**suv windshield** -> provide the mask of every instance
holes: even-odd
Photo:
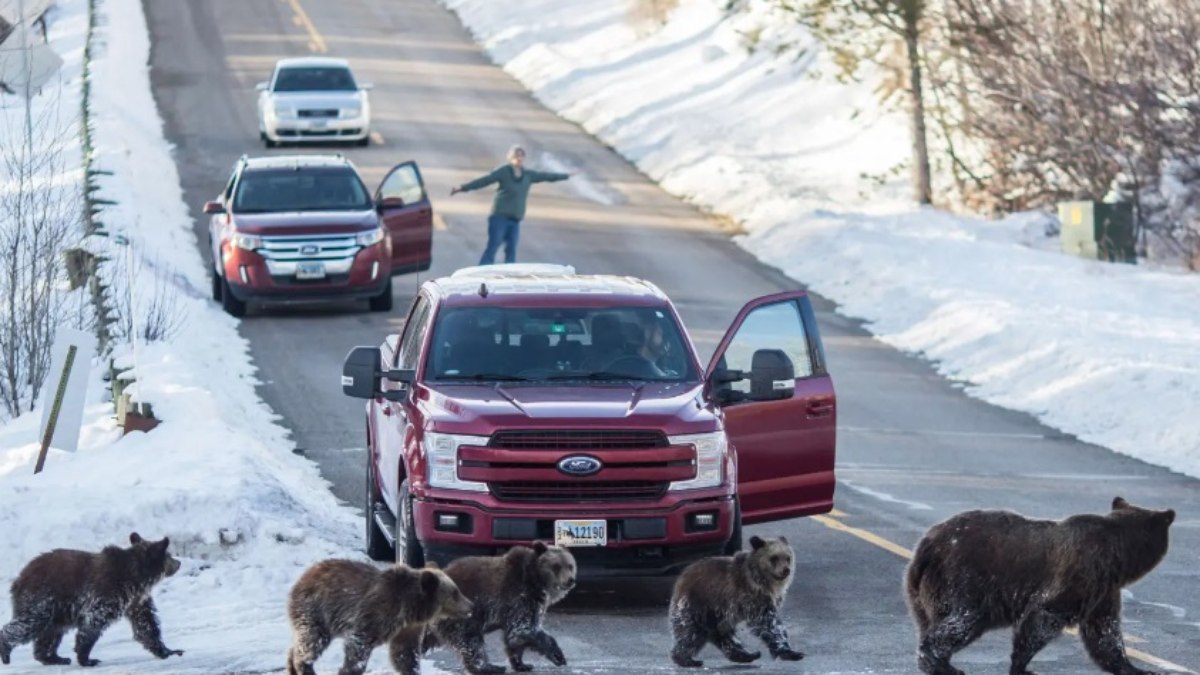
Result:
[[[237,213],[258,213],[324,210],[368,210],[372,208],[372,201],[364,185],[351,168],[327,168],[273,169],[245,171],[238,182],[232,210]]]
[[[694,365],[676,322],[664,308],[647,307],[560,308],[451,307],[440,312],[434,330],[431,355],[425,379],[435,381],[518,381],[639,380],[681,382],[697,380]]]
[[[276,77],[273,91],[278,92],[337,91],[357,91],[357,86],[349,68],[335,67],[290,67],[280,69]]]

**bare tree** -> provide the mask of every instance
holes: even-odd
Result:
[[[186,324],[186,312],[180,301],[180,292],[177,280],[165,270],[154,260],[146,260],[135,249],[132,270],[124,252],[114,257],[110,268],[112,276],[110,290],[116,318],[113,333],[113,338],[132,341],[135,324],[138,332],[137,339],[144,343],[169,340]],[[129,293],[130,278],[133,284],[133,297]]]

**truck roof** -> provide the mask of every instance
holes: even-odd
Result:
[[[629,276],[578,274],[572,266],[547,264],[506,264],[464,268],[450,275],[429,281],[425,285],[436,298],[446,305],[492,305],[550,306],[562,304],[591,305],[609,305],[620,304],[661,306],[669,303],[666,295],[654,284],[645,280]]]

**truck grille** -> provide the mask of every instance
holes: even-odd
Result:
[[[297,112],[298,117],[303,118],[334,118],[338,117],[339,109],[302,109]]]
[[[491,483],[489,487],[494,497],[502,501],[547,503],[564,502],[596,502],[658,500],[667,492],[668,483],[648,481],[613,481],[611,482],[521,482]]]
[[[554,431],[502,431],[492,435],[488,447],[508,449],[537,449],[578,451],[583,450],[663,448],[670,446],[667,437],[660,432],[654,431],[626,430],[558,430]]]

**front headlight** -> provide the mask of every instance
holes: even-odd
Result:
[[[253,251],[262,247],[263,244],[260,236],[252,235],[241,233],[234,233],[230,241],[235,247],[250,251]]]
[[[671,483],[669,489],[673,491],[719,487],[723,481],[723,472],[727,451],[727,437],[723,431],[709,433],[674,436],[668,438],[671,445],[693,445],[696,451],[696,463],[697,473],[695,478],[687,481],[676,481]]]
[[[289,118],[294,116],[293,108],[289,105],[284,103],[277,103],[274,104],[273,109],[275,116],[279,118]]]
[[[360,104],[355,106],[349,106],[340,108],[339,113],[341,118],[358,118],[362,113],[362,108]]]
[[[385,236],[385,231],[380,227],[370,231],[359,233],[356,237],[356,242],[359,246],[368,247],[382,242]]]
[[[485,437],[426,432],[422,441],[427,457],[429,469],[429,483],[431,487],[481,492],[486,492],[488,488],[485,483],[460,480],[457,475],[458,457],[458,449],[460,445],[485,446],[489,440]]]

